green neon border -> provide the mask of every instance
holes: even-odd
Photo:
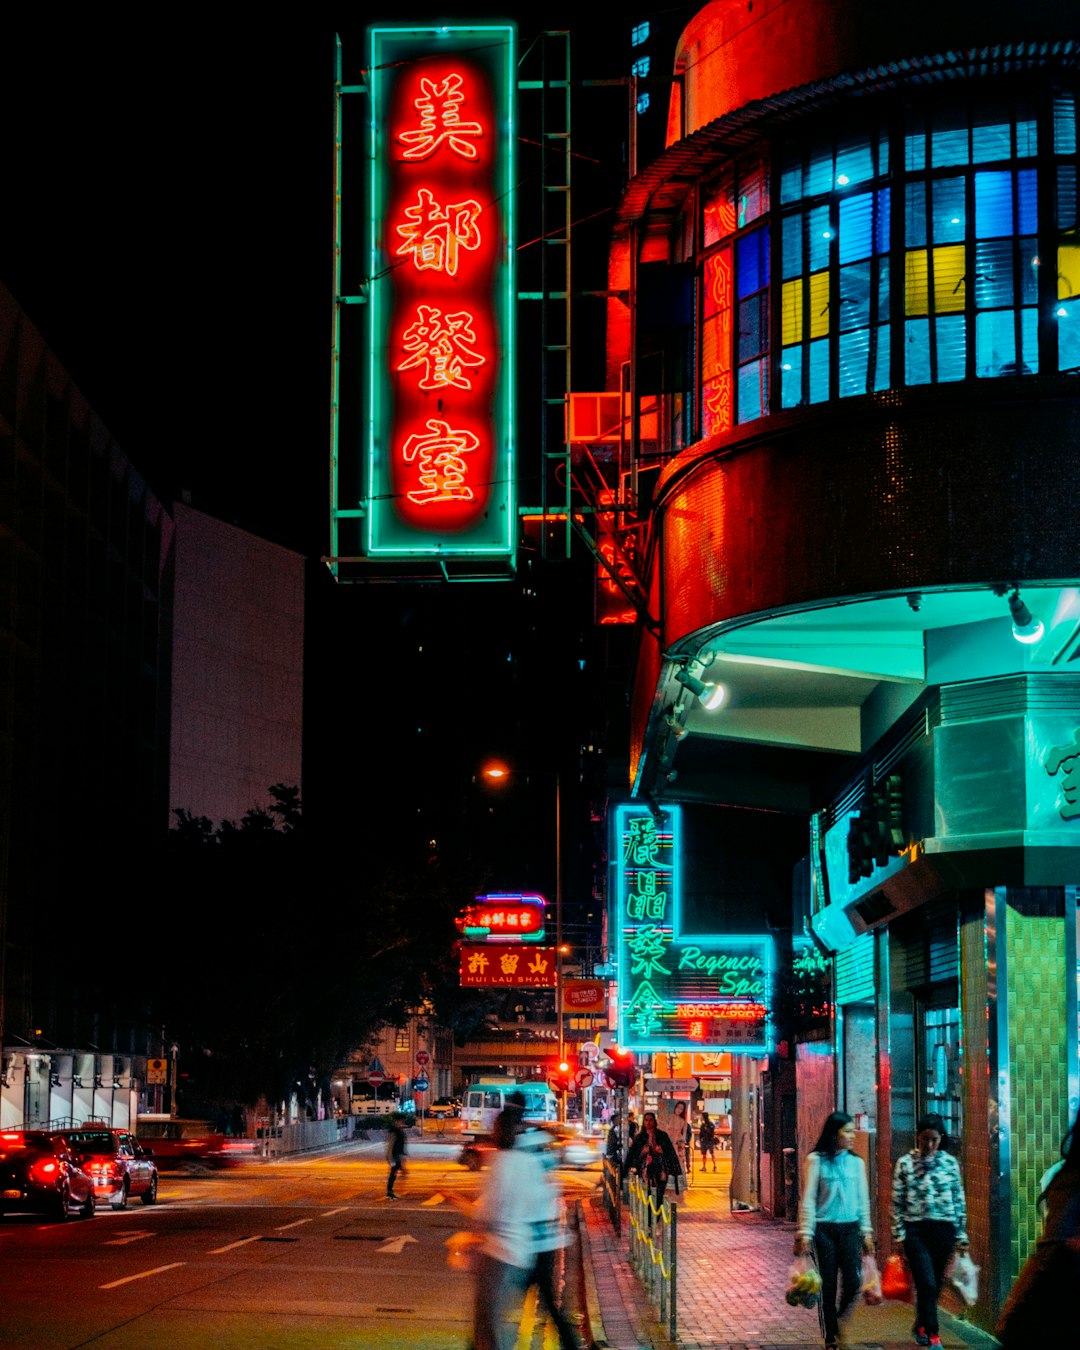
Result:
[[[461,39],[479,34],[500,35],[505,39],[502,75],[506,87],[499,105],[505,113],[506,135],[496,174],[496,195],[503,203],[506,226],[506,254],[501,264],[503,281],[496,291],[497,320],[504,335],[505,356],[495,398],[494,429],[504,448],[493,460],[493,473],[505,485],[500,493],[493,491],[487,519],[462,536],[427,536],[387,519],[402,543],[378,542],[389,530],[377,528],[388,514],[377,499],[389,489],[390,473],[377,465],[377,434],[387,375],[376,368],[377,342],[385,326],[378,282],[372,279],[368,305],[365,439],[367,510],[365,528],[367,556],[380,558],[431,557],[509,557],[515,552],[516,508],[515,372],[516,368],[516,284],[514,242],[516,237],[515,166],[516,134],[515,102],[516,76],[516,27],[511,24],[489,25],[432,25],[370,28],[369,92],[369,133],[368,276],[374,279],[378,269],[377,226],[381,216],[383,179],[387,176],[378,159],[378,133],[383,97],[379,75],[388,46],[411,37]],[[503,513],[502,541],[470,544],[470,536],[492,532],[492,519]],[[495,79],[499,79],[500,62],[491,61]]]

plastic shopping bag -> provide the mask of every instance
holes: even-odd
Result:
[[[895,1253],[889,1256],[881,1273],[881,1291],[884,1299],[908,1302],[912,1302],[912,1287],[910,1273],[902,1256]]]
[[[979,1268],[973,1261],[968,1253],[956,1253],[950,1262],[945,1274],[945,1279],[959,1294],[967,1306],[972,1306],[977,1302]]]
[[[790,1306],[815,1307],[820,1300],[821,1279],[814,1260],[809,1256],[798,1256],[791,1264],[788,1271],[788,1286],[784,1296]]]
[[[882,1303],[884,1297],[882,1292],[881,1277],[875,1258],[872,1254],[864,1254],[862,1260],[861,1292],[864,1302],[870,1306],[876,1306]]]
[[[447,1238],[444,1244],[447,1248],[447,1263],[449,1268],[469,1272],[475,1272],[480,1252],[480,1246],[484,1238],[480,1233],[468,1231],[458,1231]]]

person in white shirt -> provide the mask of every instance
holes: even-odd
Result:
[[[840,1323],[858,1296],[861,1285],[861,1253],[873,1253],[874,1246],[866,1171],[863,1159],[852,1151],[856,1132],[851,1116],[838,1110],[827,1117],[815,1147],[806,1157],[794,1249],[797,1256],[815,1251],[822,1283],[821,1299],[824,1318],[826,1350],[837,1350],[841,1343]]]

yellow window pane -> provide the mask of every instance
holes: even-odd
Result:
[[[962,312],[965,304],[966,280],[965,250],[963,244],[958,244],[933,249],[934,273],[934,313]]]
[[[830,293],[828,272],[823,271],[810,275],[810,339],[826,336],[829,331],[830,308],[829,301]]]
[[[1080,295],[1080,244],[1061,244],[1058,249],[1058,281],[1057,294],[1059,299],[1068,299]]]
[[[923,249],[908,252],[905,259],[905,313],[909,316],[927,314],[929,306],[928,289],[928,274],[927,251]]]
[[[800,342],[802,338],[802,279],[798,278],[784,283],[782,289],[782,345],[787,346]]]

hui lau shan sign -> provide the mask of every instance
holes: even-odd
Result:
[[[683,930],[681,901],[680,810],[674,806],[654,812],[643,806],[622,804],[614,811],[614,928],[618,935],[618,1034],[620,1046],[640,1052],[673,1051],[725,1051],[766,1053],[770,1047],[768,1007],[772,976],[772,939],[764,935],[696,934]]]
[[[514,129],[515,45],[512,25],[453,27],[382,27],[370,29],[370,230],[367,399],[367,512],[365,550],[370,558],[417,558],[456,555],[507,557],[515,545],[513,364],[514,360]]]

